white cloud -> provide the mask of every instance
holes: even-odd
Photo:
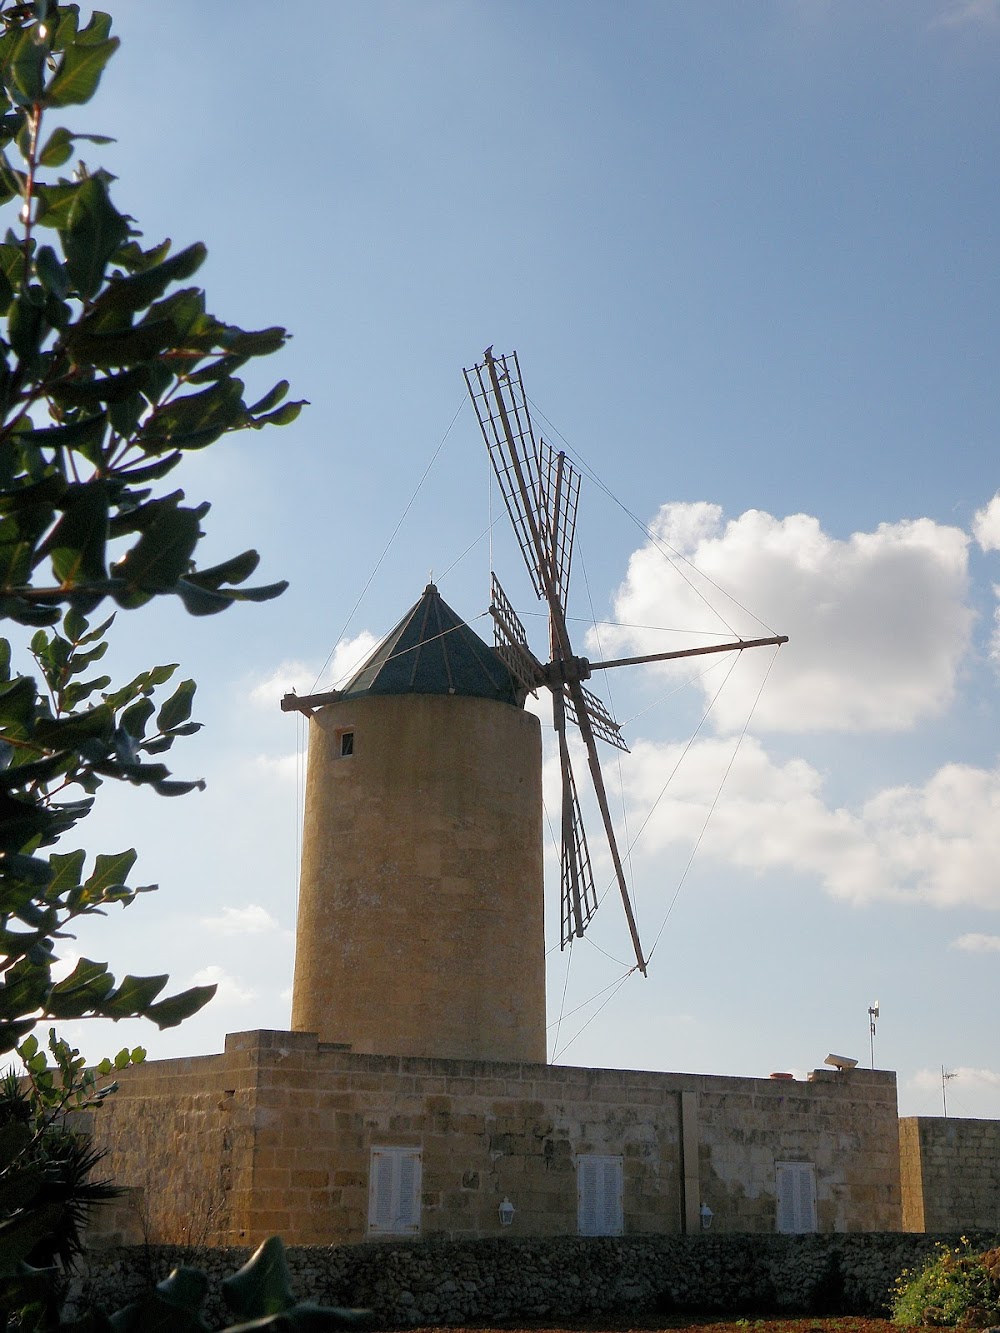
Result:
[[[262,754],[254,757],[253,766],[257,771],[274,778],[283,783],[296,782],[299,776],[300,770],[300,760],[298,754],[289,754],[278,756],[271,756]]]
[[[292,659],[282,661],[271,671],[255,678],[249,690],[251,704],[271,711],[286,693],[306,694],[339,687],[361,666],[380,641],[368,630],[362,630],[359,634],[338,644],[326,666],[319,666]]]
[[[285,694],[290,692],[301,693],[309,693],[317,674],[316,666],[294,660],[285,660],[266,675],[256,677],[249,690],[249,699],[252,704],[271,712]]]
[[[1000,550],[1000,492],[988,502],[988,504],[974,513],[972,525],[973,534],[977,542],[984,551]]]
[[[957,668],[968,646],[973,614],[966,602],[968,535],[925,518],[881,525],[874,533],[855,533],[845,542],[826,535],[816,518],[801,513],[781,520],[754,509],[726,522],[719,506],[700,503],[663,505],[652,526],[657,537],[685,559],[665,559],[662,546],[651,541],[634,553],[615,601],[615,619],[631,626],[666,626],[682,634],[637,628],[602,631],[604,656],[643,654],[738,637],[766,637],[769,632],[740,607],[765,615],[791,640],[781,651],[755,713],[755,724],[777,730],[900,731],[945,710],[953,698]],[[710,715],[719,732],[742,729],[774,650],[746,652]],[[698,682],[707,700],[716,690],[720,674],[711,672]],[[694,677],[704,666],[687,663],[659,669]]]
[[[947,1071],[948,1086],[953,1082],[960,1087],[973,1088],[1000,1088],[1000,1073],[984,1068],[978,1068],[961,1066]],[[942,1082],[941,1069],[923,1069],[917,1071],[908,1081],[909,1086],[920,1089],[932,1089],[940,1090]]]
[[[222,968],[215,964],[201,969],[192,976],[190,985],[216,985],[218,989],[213,1002],[222,1005],[245,1005],[257,998],[257,993],[251,988],[245,986]]]
[[[996,665],[1000,667],[1000,584],[994,584],[992,590],[998,604],[994,611],[994,623],[989,646],[989,657]]]
[[[950,947],[973,953],[985,953],[1000,952],[1000,936],[980,933],[966,933],[953,941]]]
[[[775,761],[755,739],[747,738],[741,745],[699,853],[761,873],[784,872],[816,878],[834,897],[857,903],[884,900],[920,902],[939,907],[963,905],[1000,910],[1000,771],[952,763],[942,767],[921,785],[885,788],[855,809],[832,807],[825,802],[822,775],[803,759]],[[664,786],[682,754],[682,746],[638,743],[623,773],[632,811],[633,832],[650,816],[633,855],[644,858],[673,845],[691,845],[702,829],[733,750],[733,742],[714,739],[693,744],[664,791]]]
[[[1000,22],[1000,0],[952,0],[945,10],[932,21],[931,27],[955,27],[971,25],[994,25]]]
[[[279,930],[279,923],[267,910],[257,904],[249,904],[243,908],[223,907],[221,915],[201,918],[200,924],[212,931],[226,935],[249,935],[271,933]]]

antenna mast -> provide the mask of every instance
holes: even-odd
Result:
[[[874,1054],[874,1043],[876,1031],[876,1026],[879,1015],[879,1002],[877,999],[873,1005],[869,1007],[868,1011],[870,1027],[871,1067],[873,1071],[875,1067]]]

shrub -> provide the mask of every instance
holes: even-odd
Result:
[[[967,1327],[984,1327],[1000,1322],[1000,1248],[976,1253],[964,1236],[959,1246],[937,1245],[936,1251],[921,1271],[905,1270],[896,1281],[891,1305],[893,1321],[898,1324]]]

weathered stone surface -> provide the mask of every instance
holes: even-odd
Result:
[[[903,1229],[913,1231],[986,1228],[1000,1225],[1000,1121],[967,1118],[907,1117],[899,1121],[899,1142]]]
[[[678,1310],[748,1314],[772,1312],[885,1314],[892,1284],[903,1269],[921,1266],[937,1242],[958,1243],[958,1234],[869,1233],[831,1236],[716,1235],[586,1239],[573,1237],[526,1240],[507,1238],[433,1244],[401,1243],[320,1248],[300,1247],[287,1251],[297,1298],[370,1309],[379,1327],[413,1327],[429,1323],[458,1324],[551,1315],[566,1318],[637,1315]],[[206,1270],[211,1280],[211,1316],[222,1319],[219,1283],[249,1258],[249,1250],[153,1246],[91,1252],[71,1295],[79,1311],[93,1303],[114,1310],[182,1263]],[[991,1231],[969,1238],[986,1249],[1000,1239]]]
[[[895,1230],[901,1226],[898,1144],[894,1074],[859,1070],[806,1084],[759,1079],[357,1054],[319,1043],[314,1033],[233,1034],[223,1055],[152,1063],[121,1071],[120,1089],[93,1118],[94,1145],[108,1151],[108,1175],[143,1192],[142,1235],[156,1243],[256,1244],[276,1230],[292,1245],[357,1243],[368,1236],[369,1170],[372,1147],[420,1148],[422,1160],[422,1236],[439,1240],[497,1236],[499,1203],[507,1196],[516,1209],[513,1237],[571,1235],[577,1232],[577,1156],[583,1152],[622,1157],[625,1235],[696,1232],[703,1201],[714,1211],[713,1233],[776,1231],[776,1161],[808,1161],[815,1165],[818,1229],[823,1232]]]

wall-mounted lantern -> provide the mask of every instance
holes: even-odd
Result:
[[[509,1198],[505,1197],[499,1207],[498,1212],[501,1225],[506,1227],[511,1225],[515,1214],[515,1209]]]
[[[714,1215],[713,1211],[707,1204],[703,1202],[700,1208],[700,1215],[701,1229],[704,1231],[710,1230]]]

